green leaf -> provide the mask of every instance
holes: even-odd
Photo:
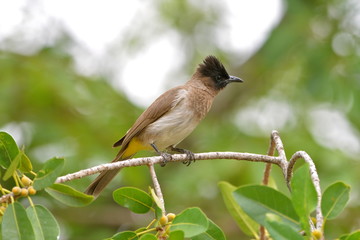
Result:
[[[281,240],[290,240],[288,239],[295,240],[303,240],[303,238],[298,231],[297,231],[289,225],[281,221],[281,217],[280,219],[277,215],[269,214],[267,214],[265,222],[265,227],[270,234],[272,238],[272,239]]]
[[[43,206],[39,205],[34,205],[36,206],[29,206],[26,210],[28,217],[29,218],[31,223],[34,230],[36,240],[55,240],[59,239],[60,231],[59,225],[58,224],[56,220],[49,210]]]
[[[206,232],[200,234],[193,237],[192,240],[226,240],[225,234],[223,232],[220,228],[219,226],[218,226],[213,222],[209,219],[208,218],[209,223],[208,228],[206,231]]]
[[[115,201],[116,202],[120,205],[127,208],[132,211],[132,212],[141,214],[142,213],[146,213],[151,209],[152,209],[153,200],[152,200],[151,196],[142,190],[132,187],[124,187],[118,189],[113,192],[113,197]]]
[[[159,219],[161,218],[163,214],[162,211],[157,204],[154,204],[155,217],[157,220],[161,220]]]
[[[298,217],[293,207],[290,199],[286,196],[280,192],[267,186],[255,185],[246,186],[240,187],[232,193],[235,199],[235,200],[250,217],[263,226],[265,224],[266,214],[271,213],[275,214],[281,217],[283,221],[294,226],[298,226]]]
[[[180,230],[174,230],[176,231],[172,231],[170,232],[168,240],[184,240],[185,236],[184,238],[184,232]]]
[[[10,166],[10,164],[15,157],[19,154],[19,150],[13,138],[8,133],[4,132],[0,132],[0,166],[1,166],[6,169]]]
[[[22,152],[20,163],[19,170],[23,172],[28,172],[32,171],[32,164],[30,160],[23,150],[21,150],[21,154]]]
[[[139,240],[157,240],[157,237],[155,235],[151,234],[144,234],[146,235],[142,235]]]
[[[206,231],[208,227],[208,220],[205,214],[198,208],[188,208],[178,215],[175,218],[172,223],[170,230],[172,231],[177,230],[181,230],[183,231],[186,238],[190,238],[194,236],[198,235]]]
[[[360,230],[357,230],[349,234],[343,235],[338,239],[340,240],[356,240],[360,239]]]
[[[123,231],[125,232],[121,232],[114,235],[111,239],[114,240],[136,240],[140,239],[138,238],[136,233],[131,231]]]
[[[2,222],[2,240],[31,240],[35,239],[34,232],[29,219],[27,215],[24,207],[18,202],[14,202],[8,206],[4,214]]]
[[[317,196],[315,188],[312,182],[310,177],[309,168],[307,164],[305,164],[295,171],[294,175],[291,182],[292,194],[292,203],[297,213],[300,218],[301,223],[304,229],[308,236],[311,236],[310,226],[309,222],[310,218],[310,213],[316,208],[317,202]]]
[[[357,231],[352,233],[345,239],[348,240],[359,240],[360,238],[360,230]]]
[[[3,180],[5,181],[10,178],[17,169],[18,169],[23,172],[28,172],[32,170],[32,165],[29,158],[26,156],[23,150],[20,150],[17,155],[11,162],[4,175]]]
[[[62,158],[52,158],[45,163],[42,169],[38,172],[33,185],[36,190],[40,190],[50,186],[54,183],[57,177],[61,174],[63,167],[64,163],[64,159]]]
[[[162,216],[163,213],[162,212],[161,207],[160,209],[161,204],[160,200],[155,193],[153,188],[150,187],[150,193],[152,198],[154,202],[155,207],[154,205],[155,215],[156,219],[159,220]]]
[[[218,184],[220,189],[226,206],[228,211],[234,219],[238,225],[239,227],[246,235],[258,238],[258,233],[259,225],[246,214],[243,210],[236,202],[232,194],[236,187],[226,182],[221,182]]]
[[[94,197],[90,195],[88,195],[76,190],[73,188],[67,185],[61,184],[54,184],[49,187],[45,188],[45,191],[51,195],[53,197],[59,201],[69,206],[76,207],[80,207],[85,206],[89,204],[93,201]]]
[[[341,236],[340,236],[338,240],[346,240],[346,239],[349,235],[350,234],[346,234]]]
[[[325,220],[328,219],[332,219],[338,216],[344,208],[349,199],[350,191],[350,186],[349,186],[342,182],[336,182],[328,187],[324,192],[322,198],[321,207],[323,215]]]
[[[4,182],[5,181],[9,179],[14,174],[18,167],[20,162],[22,153],[20,151],[17,156],[13,159],[10,165],[7,169],[3,177]]]

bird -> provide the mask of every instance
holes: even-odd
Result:
[[[161,95],[141,114],[131,127],[121,139],[114,143],[113,147],[121,147],[118,153],[112,162],[124,160],[132,158],[137,152],[145,150],[154,150],[159,155],[163,157],[162,167],[172,156],[167,152],[174,152],[186,154],[189,160],[185,163],[189,165],[194,159],[194,154],[190,151],[186,149],[176,148],[177,144],[187,137],[207,114],[209,111],[216,95],[229,84],[235,82],[244,82],[241,78],[229,75],[224,66],[215,56],[209,55],[198,66],[196,70],[189,80],[183,85],[172,88]],[[97,197],[107,185],[118,173],[120,169],[102,171],[99,176],[90,184],[84,193]]]

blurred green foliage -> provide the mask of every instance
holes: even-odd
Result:
[[[245,78],[245,83],[224,90],[216,100],[211,112],[190,137],[179,145],[194,152],[213,151],[239,151],[265,154],[267,150],[271,129],[247,129],[238,127],[236,114],[246,108],[253,109],[263,99],[268,102],[286,102],[292,111],[288,121],[278,127],[289,158],[294,151],[305,150],[314,159],[323,187],[341,179],[352,186],[352,196],[360,195],[358,188],[360,164],[358,155],[337,147],[332,147],[318,140],[311,125],[311,110],[317,106],[323,106],[341,113],[352,127],[353,133],[359,142],[360,115],[359,106],[360,100],[359,31],[351,20],[354,10],[351,1],[332,0],[328,1],[305,1],[287,0],[283,19],[273,30],[260,50],[241,66],[229,60],[238,53],[221,51],[212,37],[215,33],[216,21],[224,17],[219,10],[197,8],[185,0],[167,2],[158,1],[159,12],[172,30],[177,31],[185,42],[186,64],[183,68],[189,75],[205,55],[214,54],[223,59],[230,73]],[[73,61],[64,49],[67,39],[53,47],[43,49],[33,56],[24,56],[4,51],[0,52],[0,129],[21,133],[25,150],[31,159],[43,162],[54,156],[64,156],[66,160],[64,174],[109,161],[115,156],[116,150],[110,146],[121,137],[143,110],[129,102],[123,94],[113,89],[106,78],[78,76],[73,69]],[[223,229],[230,240],[244,238],[227,212],[217,187],[219,181],[225,180],[235,185],[261,182],[264,164],[218,160],[197,162],[189,167],[178,164],[169,164],[164,168],[157,168],[168,211],[177,213],[187,207],[198,206]],[[96,202],[90,206],[82,208],[69,208],[39,196],[56,216],[62,226],[64,239],[99,239],[104,236],[110,236],[116,231],[144,226],[148,220],[140,218],[119,207],[112,199],[111,191],[117,186],[135,186],[146,190],[151,181],[146,166],[123,170]],[[336,220],[327,222],[326,235],[332,237],[359,228],[360,202],[350,200],[348,207]],[[281,172],[276,167],[272,173],[280,188],[285,189]],[[78,189],[85,189],[92,179],[83,179],[70,183]],[[283,119],[282,112],[275,113],[279,119]],[[339,134],[339,144],[343,144],[344,138]],[[255,120],[263,118],[260,111]],[[187,16],[179,15],[180,11]]]

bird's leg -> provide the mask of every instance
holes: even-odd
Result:
[[[190,151],[186,149],[178,148],[171,146],[168,148],[170,151],[186,154],[188,159],[189,160],[183,161],[183,164],[186,164],[188,166],[192,163],[190,162],[195,162],[195,158],[194,153],[193,153]]]
[[[163,162],[159,165],[162,167],[164,167],[168,161],[170,161],[172,158],[171,154],[164,152],[162,152],[159,150],[158,149],[154,143],[149,144],[153,147],[152,148],[156,151],[156,153],[163,157]]]

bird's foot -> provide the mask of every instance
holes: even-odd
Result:
[[[153,142],[151,145],[153,148],[157,153],[158,154],[161,156],[162,156],[163,160],[160,164],[161,167],[164,167],[165,166],[167,162],[172,160],[172,158],[171,154],[165,152],[161,152],[156,146]]]
[[[187,166],[188,166],[193,162],[195,162],[195,157],[194,153],[191,152],[191,151],[184,149],[183,149],[185,154],[187,155],[188,160],[186,160],[182,163],[185,164]]]
[[[171,147],[170,150],[176,152],[186,154],[186,155],[188,159],[182,162],[187,166],[188,166],[193,162],[195,162],[195,157],[194,153],[186,149]]]
[[[164,152],[160,152],[161,157],[162,155],[163,160],[160,164],[161,168],[162,167],[166,166],[167,162],[172,160],[172,155],[168,153]]]

